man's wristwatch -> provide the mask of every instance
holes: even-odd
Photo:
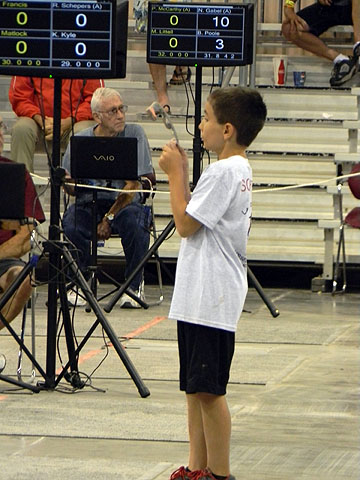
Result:
[[[114,219],[114,214],[112,213],[107,213],[104,215],[104,219],[105,218],[111,223]]]

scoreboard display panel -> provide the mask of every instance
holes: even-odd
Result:
[[[55,76],[70,78],[110,78],[114,75],[116,64],[115,40],[116,16],[116,0],[92,1],[67,1],[26,0],[22,1],[0,1],[0,74],[10,74],[43,77]]]
[[[254,4],[179,3],[149,2],[148,11],[147,46],[147,62],[175,65],[224,66],[247,65],[253,62],[253,32]]]

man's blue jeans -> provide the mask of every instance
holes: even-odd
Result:
[[[134,202],[122,209],[115,217],[111,224],[112,233],[120,235],[126,261],[125,278],[136,268],[149,248],[151,215],[149,208],[141,204]],[[92,217],[92,208],[91,204],[78,205],[75,203],[68,208],[64,214],[63,219],[63,226],[64,232],[68,239],[75,245],[78,250],[78,254],[77,258],[81,271],[85,272],[91,261]],[[113,202],[98,202],[97,207],[97,223],[99,223],[111,206]],[[138,290],[142,277],[142,271],[140,271],[131,282],[130,286],[134,291]]]

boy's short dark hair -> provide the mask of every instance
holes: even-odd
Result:
[[[239,87],[229,87],[215,90],[209,95],[208,100],[212,107],[217,120],[221,124],[230,123],[236,128],[237,134],[237,143],[242,146],[248,147],[253,141],[264,125],[267,113],[267,108],[260,94],[255,89]]]

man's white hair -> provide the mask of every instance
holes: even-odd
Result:
[[[110,97],[114,96],[118,96],[121,101],[122,99],[120,93],[116,90],[112,88],[104,87],[98,87],[94,92],[91,101],[91,109],[94,114],[94,112],[99,113],[101,108],[100,105],[103,100]]]

